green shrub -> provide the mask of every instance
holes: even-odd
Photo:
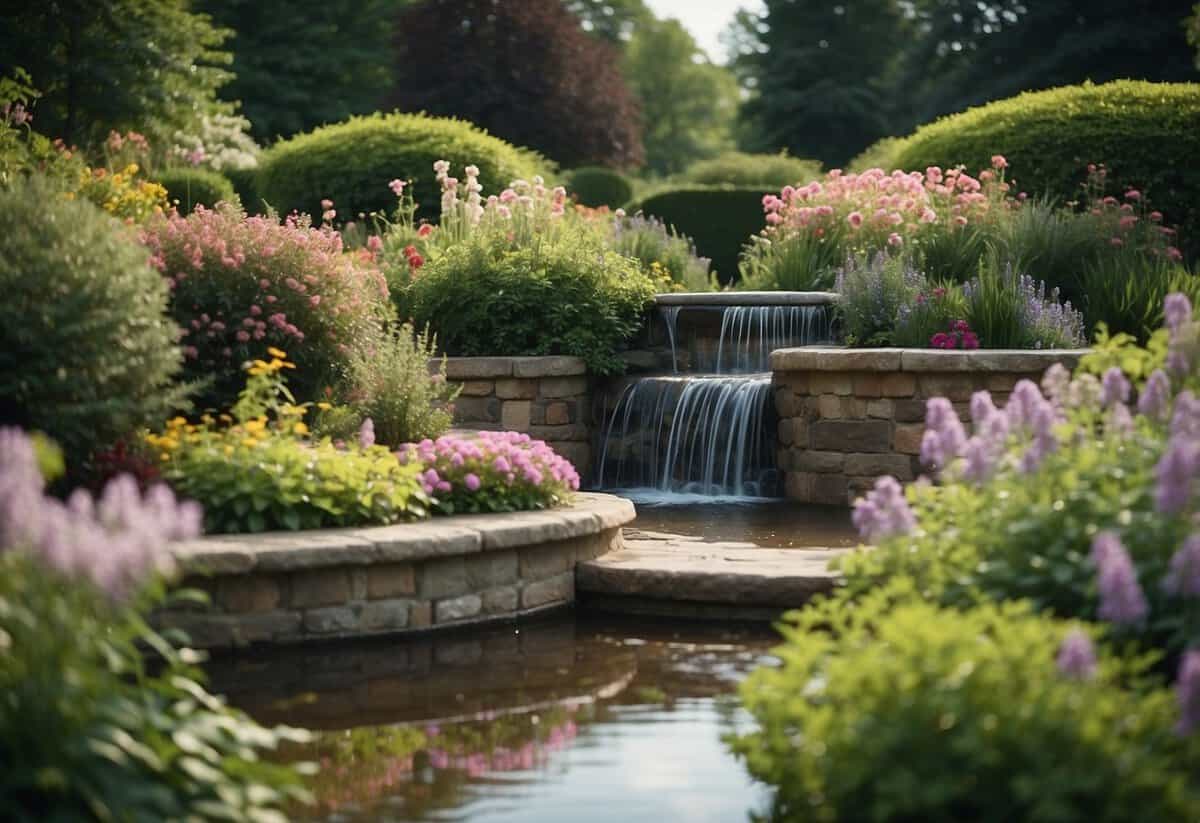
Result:
[[[749,243],[743,251],[739,267],[740,278],[737,284],[738,288],[748,290],[822,291],[830,289],[834,283],[838,267],[845,262],[846,250],[837,239],[817,236],[810,233],[800,233],[780,237],[768,238],[761,235],[751,235]]]
[[[789,157],[786,153],[774,154],[755,154],[731,151],[709,159],[698,161],[687,168],[679,177],[684,182],[705,185],[719,185],[724,184],[742,187],[761,187],[763,192],[780,189],[784,186],[805,183],[820,176],[822,167],[818,161]]]
[[[593,374],[619,372],[623,365],[616,353],[620,344],[639,329],[642,314],[655,295],[655,286],[636,261],[605,249],[585,233],[556,242],[545,242],[514,248],[503,242],[472,242],[453,246],[425,264],[400,297],[401,312],[419,326],[429,325],[449,355],[574,355],[584,358]]]
[[[1075,348],[1085,343],[1083,316],[1068,303],[1062,303],[1057,289],[1047,290],[1046,284],[1016,270],[1011,263],[1001,264],[993,254],[980,262],[977,276],[963,286],[966,308],[966,319],[984,348],[1025,349]]]
[[[1024,94],[946,117],[922,127],[904,140],[893,161],[898,168],[921,169],[931,165],[985,168],[991,155],[1004,154],[1020,187],[1032,195],[1046,193],[1065,201],[1080,199],[1088,163],[1106,163],[1113,183],[1148,194],[1165,214],[1168,223],[1178,224],[1184,247],[1193,255],[1200,251],[1200,168],[1193,160],[1200,152],[1200,84],[1168,84],[1137,81],[1118,81],[1099,85],[1086,84]]]
[[[679,234],[656,218],[636,215],[614,217],[609,244],[614,251],[641,261],[652,276],[658,271],[664,271],[675,286],[692,292],[713,290],[713,278],[709,271],[710,261],[697,255],[694,244],[690,238]]]
[[[754,776],[776,788],[772,819],[793,821],[874,821],[884,823],[1053,821],[1057,823],[1144,820],[1190,820],[1200,815],[1200,737],[1177,735],[1176,695],[1165,689],[1134,690],[1142,663],[1117,659],[1101,651],[1091,677],[1070,676],[1055,663],[1067,633],[1094,631],[1036,615],[1027,604],[988,604],[956,612],[922,602],[899,585],[851,605],[836,599],[791,615],[778,665],[760,668],[742,685],[741,696],[760,728],[733,743]]]
[[[235,204],[239,202],[233,186],[229,179],[220,173],[200,168],[175,167],[166,169],[157,173],[158,182],[167,190],[168,199],[175,205],[181,214],[190,214],[198,204],[212,210],[220,202]]]
[[[629,180],[618,171],[601,167],[582,167],[567,172],[565,185],[568,191],[580,204],[590,207],[606,206],[613,209],[623,206],[633,197],[633,187]]]
[[[214,407],[226,406],[239,390],[243,362],[265,356],[270,345],[286,351],[300,369],[292,384],[304,399],[315,398],[340,378],[351,353],[376,339],[391,310],[386,281],[370,261],[344,253],[340,236],[327,228],[313,229],[303,217],[280,224],[272,217],[246,217],[236,206],[226,205],[214,210],[164,217],[147,225],[143,237],[164,277],[172,285],[171,311],[185,331],[185,363],[188,375],[208,381],[202,403]]]
[[[458,389],[446,381],[444,363],[431,373],[430,364],[436,356],[436,339],[424,332],[418,333],[409,324],[404,324],[375,343],[351,354],[347,367],[343,405],[337,407],[343,419],[354,428],[350,429],[344,424],[332,429],[325,429],[326,421],[322,418],[322,429],[335,437],[348,438],[356,432],[364,419],[371,418],[377,442],[395,448],[404,443],[439,437],[451,426],[452,418],[447,406],[458,396]]]
[[[762,203],[763,191],[757,187],[705,186],[671,187],[654,193],[628,205],[627,211],[632,214],[639,212],[659,219],[679,233],[692,238],[699,254],[710,259],[715,273],[726,285],[736,279],[742,246],[750,236],[761,230],[764,224]]]
[[[65,199],[61,193],[36,180],[0,190],[0,322],[0,421],[42,430],[57,440],[72,458],[84,456],[163,416],[185,400],[184,392],[174,383],[182,358],[177,340],[179,330],[167,312],[168,288],[129,229],[87,202]]]
[[[249,215],[261,214],[267,209],[258,192],[257,183],[258,168],[228,168],[222,172],[232,186],[242,206]]]
[[[835,288],[840,297],[837,304],[837,312],[848,343],[853,346],[888,346],[894,344],[893,335],[903,308],[914,305],[918,297],[927,290],[927,280],[901,255],[878,254],[869,260],[862,257],[849,259],[838,275]]]
[[[872,168],[878,168],[888,171],[901,167],[896,164],[896,157],[905,145],[904,139],[895,137],[885,137],[870,145],[846,164],[846,170],[853,173],[860,173]]]
[[[434,161],[446,159],[455,169],[472,163],[480,169],[480,183],[490,190],[498,190],[517,178],[529,179],[550,164],[531,150],[516,148],[464,121],[413,114],[392,113],[357,117],[276,143],[261,158],[257,180],[259,196],[282,214],[295,210],[311,214],[321,214],[320,200],[331,199],[342,218],[350,219],[360,213],[391,211],[397,201],[387,185],[394,179],[413,181],[413,195],[424,211],[418,216],[436,221],[440,190],[432,169]]]

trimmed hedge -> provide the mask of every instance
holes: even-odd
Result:
[[[249,215],[262,214],[265,210],[265,205],[258,194],[257,181],[258,168],[239,169],[231,168],[222,172],[228,178],[240,200],[244,210]]]
[[[713,269],[722,283],[727,284],[736,279],[740,252],[744,244],[765,225],[762,201],[764,190],[758,187],[697,186],[664,189],[631,204],[626,208],[631,214],[639,211],[649,216],[657,217],[680,233],[694,239],[698,255],[711,258]]]
[[[329,198],[343,220],[374,211],[393,211],[397,199],[387,186],[392,179],[413,180],[412,192],[420,208],[417,217],[437,221],[441,192],[432,168],[434,162],[443,158],[451,163],[451,176],[462,177],[462,170],[468,163],[478,166],[485,194],[497,193],[512,180],[542,173],[552,164],[531,150],[514,147],[465,121],[407,113],[374,114],[351,119],[276,143],[261,157],[257,183],[260,196],[282,214],[294,210],[320,215],[320,200]]]
[[[573,195],[580,204],[590,207],[606,206],[614,209],[623,205],[633,197],[633,187],[629,180],[618,171],[602,167],[583,167],[570,171],[567,175],[566,189]]]
[[[821,175],[821,165],[818,161],[792,157],[785,154],[758,154],[733,151],[691,164],[680,176],[681,180],[691,183],[710,185],[761,186],[768,190],[777,190],[786,186],[815,179]]]
[[[220,173],[206,169],[177,167],[166,169],[157,175],[159,183],[167,190],[168,200],[177,205],[180,214],[190,214],[196,205],[202,205],[206,208],[214,208],[218,202],[239,203],[238,196],[230,180]]]
[[[1200,84],[1173,84],[1138,81],[1117,81],[1100,85],[1086,84],[1023,94],[937,120],[904,139],[894,156],[897,168],[921,170],[931,165],[951,166],[961,163],[971,170],[989,167],[990,156],[1002,153],[1010,163],[1010,175],[1030,194],[1046,192],[1067,201],[1078,198],[1088,163],[1105,163],[1115,186],[1140,189],[1180,232],[1183,248],[1195,257],[1200,251],[1200,127]]]

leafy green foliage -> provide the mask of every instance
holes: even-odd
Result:
[[[0,302],[0,420],[46,432],[60,443],[73,461],[163,416],[185,401],[185,391],[174,383],[182,358],[177,341],[178,329],[167,313],[168,291],[163,279],[148,263],[148,255],[130,231],[89,203],[65,199],[62,193],[36,180],[0,191],[0,288],[5,296]]]
[[[1019,95],[942,119],[918,129],[894,155],[899,168],[924,168],[930,165],[984,167],[992,154],[1004,154],[1019,185],[1031,194],[1049,194],[1062,200],[1079,200],[1088,163],[1106,163],[1113,183],[1139,189],[1165,213],[1167,223],[1178,224],[1184,247],[1194,253],[1200,240],[1200,173],[1190,161],[1200,150],[1200,88],[1195,85],[1120,81],[1099,85],[1088,84]]]
[[[741,249],[747,238],[759,231],[763,224],[762,200],[763,192],[758,187],[706,186],[673,186],[651,193],[629,205],[627,211],[658,218],[678,232],[693,239],[698,253],[711,260],[714,273],[727,285],[736,278]]]
[[[820,176],[821,168],[819,162],[790,156],[785,152],[777,154],[757,154],[734,151],[729,151],[708,159],[697,161],[686,168],[679,177],[683,181],[698,184],[726,184],[745,187],[762,187],[764,191],[778,190],[785,186],[807,182]]]
[[[879,254],[869,260],[865,258],[851,258],[839,274],[836,289],[840,295],[837,310],[848,344],[856,346],[885,346],[894,344],[893,336],[902,308],[913,305],[926,286],[925,280],[903,256]]]
[[[412,180],[413,197],[428,210],[420,216],[434,221],[441,192],[431,167],[436,160],[447,159],[455,169],[472,163],[480,169],[480,182],[487,190],[499,190],[516,178],[529,179],[548,163],[530,150],[516,148],[465,121],[414,114],[395,114],[358,117],[277,143],[264,154],[256,180],[259,196],[280,212],[295,210],[311,214],[321,214],[320,200],[331,199],[343,217],[351,218],[360,213],[391,211],[396,199],[387,186],[392,179]]]
[[[638,330],[643,312],[655,294],[654,284],[635,261],[605,249],[585,234],[579,233],[557,242],[545,242],[514,248],[503,242],[466,244],[450,247],[445,253],[426,263],[409,287],[398,296],[402,315],[411,316],[417,325],[428,325],[437,335],[445,351],[452,355],[574,355],[584,358],[593,374],[620,372],[623,363],[616,353],[620,344]]]
[[[221,48],[230,32],[215,27],[207,16],[193,12],[188,0],[160,0],[150,3],[139,0],[65,0],[51,4],[25,3],[7,13],[0,35],[0,75],[17,66],[25,68],[42,94],[33,126],[44,134],[87,147],[99,146],[109,132],[135,129],[150,137],[153,144],[165,149],[176,131],[195,131],[204,115],[232,109],[216,102],[216,90],[229,80],[229,54]]]
[[[335,426],[323,416],[319,422],[320,429],[334,437],[350,438],[356,435],[362,420],[372,419],[377,442],[394,447],[428,438],[437,438],[451,426],[450,406],[460,389],[446,382],[444,359],[435,371],[430,368],[436,357],[436,339],[425,332],[416,332],[411,325],[404,324],[375,343],[352,353],[349,359],[345,383],[342,388],[343,404],[335,407],[342,424]]]
[[[748,290],[822,291],[833,287],[837,267],[846,261],[844,247],[834,238],[807,233],[768,239],[754,234],[743,251],[739,266],[740,280],[737,287]]]
[[[225,821],[240,820],[284,821],[280,808],[308,799],[295,769],[263,758],[283,742],[307,742],[307,732],[281,727],[265,729],[205,690],[196,652],[177,646],[148,626],[143,614],[165,602],[160,583],[146,588],[131,605],[116,604],[90,585],[68,582],[22,552],[0,552],[0,631],[5,650],[0,659],[0,761],[0,803],[8,820],[27,822],[46,820],[112,820],[147,823],[169,820]]]
[[[168,199],[175,204],[182,214],[190,214],[198,204],[210,209],[220,202],[238,203],[236,191],[228,178],[219,173],[203,169],[178,167],[164,170],[156,174],[157,180],[167,191]]]
[[[600,167],[583,167],[567,172],[565,185],[568,191],[580,204],[590,207],[606,206],[613,209],[621,207],[633,197],[633,187],[627,178],[616,170]]]
[[[919,601],[910,586],[900,582],[850,605],[838,597],[789,616],[778,666],[761,667],[742,685],[742,697],[760,729],[733,742],[753,775],[776,788],[772,819],[827,821],[1057,821],[1185,820],[1200,814],[1200,738],[1175,734],[1175,696],[1162,688],[1139,688],[1145,663],[1100,654],[1095,676],[1085,680],[1069,678],[1056,668],[1056,653],[1072,624],[1037,616],[1028,603],[986,604],[956,612]]]
[[[667,285],[692,291],[710,291],[714,285],[713,277],[709,272],[710,260],[697,256],[695,247],[691,239],[678,233],[658,219],[637,215],[614,218],[608,245],[616,252],[639,260],[653,279],[658,280],[664,276],[669,281]]]

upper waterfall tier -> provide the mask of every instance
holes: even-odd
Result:
[[[788,305],[752,305],[662,304],[660,300],[659,311],[665,321],[674,373],[748,374],[769,371],[769,355],[773,349],[827,343],[832,341],[832,311],[828,303],[795,303]],[[687,353],[686,359],[679,357],[683,351]]]

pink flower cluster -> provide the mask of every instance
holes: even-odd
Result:
[[[579,490],[580,478],[572,464],[543,442],[518,432],[478,432],[473,438],[446,434],[435,441],[427,439],[415,444],[406,444],[396,454],[403,465],[414,461],[425,467],[421,479],[425,490],[443,510],[457,511],[510,510],[544,507],[562,502],[570,491]]]
[[[223,368],[263,355],[269,345],[295,352],[296,359],[303,363],[306,349],[341,350],[351,345],[384,315],[388,300],[387,282],[375,266],[344,253],[340,234],[328,226],[313,228],[306,217],[290,216],[282,224],[264,217],[247,217],[234,207],[223,205],[214,210],[199,207],[186,217],[175,214],[150,222],[142,233],[143,243],[151,250],[151,262],[165,275],[172,290],[172,311],[183,330],[186,356],[200,366]]]
[[[20,429],[0,428],[0,552],[25,551],[63,575],[87,580],[114,598],[121,598],[154,573],[167,571],[173,567],[166,543],[198,536],[202,529],[202,511],[194,502],[179,503],[166,485],[153,486],[143,497],[132,475],[120,475],[109,482],[97,500],[83,489],[77,489],[65,503],[46,494],[31,440]]]
[[[1002,156],[993,157],[994,170],[985,170],[974,177],[959,169],[943,169],[932,165],[923,172],[894,171],[889,174],[876,167],[858,174],[848,174],[839,169],[831,170],[823,179],[800,186],[785,186],[779,195],[767,194],[762,200],[767,224],[764,236],[774,239],[805,233],[826,237],[849,235],[861,245],[879,249],[885,245],[898,247],[928,231],[958,228],[984,219],[997,206],[1015,206],[1017,202],[1008,197],[1009,186],[1000,172],[1008,165]]]
[[[1084,185],[1088,213],[1099,219],[1111,245],[1116,248],[1129,247],[1143,248],[1153,255],[1165,255],[1169,260],[1182,261],[1182,252],[1175,244],[1175,229],[1162,225],[1164,217],[1162,213],[1152,209],[1143,193],[1135,188],[1126,188],[1120,198],[1103,193],[1108,187],[1108,171],[1103,164],[1088,164],[1088,179]]]
[[[930,340],[930,346],[934,348],[971,350],[979,348],[980,342],[978,336],[971,330],[966,320],[959,320],[953,322],[947,332],[939,332],[933,335]]]

